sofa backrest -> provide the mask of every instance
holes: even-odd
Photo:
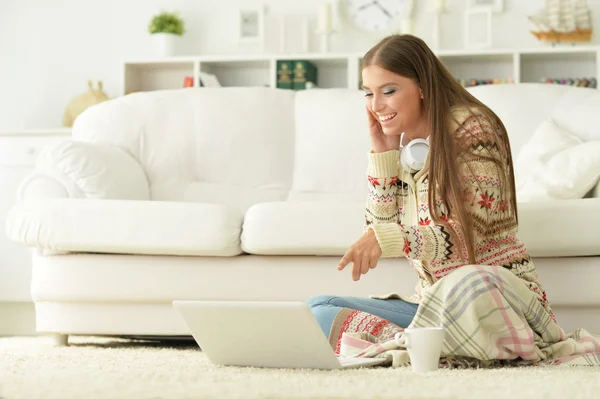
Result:
[[[598,121],[598,110],[600,110],[600,90],[562,85],[554,85],[538,83],[527,84],[478,86],[469,88],[470,92],[487,105],[501,118],[507,129],[510,138],[513,155],[513,160],[517,158],[524,144],[528,142],[538,126],[545,120],[549,119],[570,133],[584,141],[600,141],[600,129]],[[600,197],[600,182],[588,195],[594,197]]]
[[[365,175],[367,164],[367,153],[370,148],[367,132],[367,122],[363,92],[359,90],[341,89],[300,91],[296,95],[296,126],[294,176],[289,200],[365,200],[367,190]],[[506,126],[515,160],[523,145],[528,142],[536,129],[545,119],[552,118],[558,124],[583,140],[600,140],[600,130],[594,120],[600,107],[600,91],[587,88],[531,83],[533,84],[475,86],[467,89],[475,96],[496,112]]]
[[[286,199],[291,186],[293,161],[294,133],[294,92],[257,87],[253,88],[196,88],[136,93],[114,99],[89,108],[76,121],[73,128],[74,140],[107,143],[124,149],[142,165],[150,183],[152,200],[161,200],[227,203],[245,209],[253,203]]]
[[[297,91],[262,88],[197,88],[132,94],[99,104],[87,110],[76,120],[72,135],[77,140],[108,143],[125,149],[141,164],[150,182],[152,199],[159,200],[212,202],[239,205],[243,211],[255,203],[280,200],[365,201],[367,185],[365,177],[369,144],[364,96],[362,90],[342,89],[318,89]],[[559,124],[583,140],[600,139],[600,130],[593,121],[600,106],[600,90],[543,84],[477,86],[468,90],[498,114],[507,127],[515,157],[542,121],[551,117]]]
[[[494,111],[501,119],[505,125],[511,142],[513,157],[516,158],[524,144],[528,142],[537,127],[545,120],[551,118],[557,124],[584,141],[600,140],[600,129],[596,120],[600,106],[600,90],[562,85],[556,85],[537,83],[527,83],[515,85],[488,85],[472,87],[468,89],[471,93]]]
[[[370,149],[368,135],[364,96],[362,91],[347,89],[316,89],[297,92],[295,105],[296,121],[296,128],[293,182],[289,200],[312,200],[327,201],[364,200],[367,187],[365,175],[367,164],[367,154]]]

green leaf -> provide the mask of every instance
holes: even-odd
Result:
[[[177,14],[173,12],[169,12],[163,11],[153,17],[148,26],[148,30],[150,34],[161,33],[170,33],[175,34],[181,36],[185,33],[184,20]]]

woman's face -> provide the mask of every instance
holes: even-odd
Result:
[[[379,121],[385,135],[392,136],[406,132],[410,137],[410,132],[418,128],[424,117],[421,88],[412,80],[382,68],[376,65],[369,65],[362,70],[362,78],[367,107]]]

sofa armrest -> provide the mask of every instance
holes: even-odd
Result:
[[[135,159],[124,151],[116,147],[99,143],[89,143],[69,140],[46,148],[41,152],[36,162],[35,169],[21,184],[18,190],[17,197],[18,201],[37,198],[54,197],[105,199],[144,200],[150,199],[149,183],[143,169]]]

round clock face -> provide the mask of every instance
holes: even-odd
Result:
[[[410,1],[405,0],[344,0],[343,7],[350,22],[360,29],[374,32],[390,30],[397,21],[399,16],[405,12],[405,8]]]

